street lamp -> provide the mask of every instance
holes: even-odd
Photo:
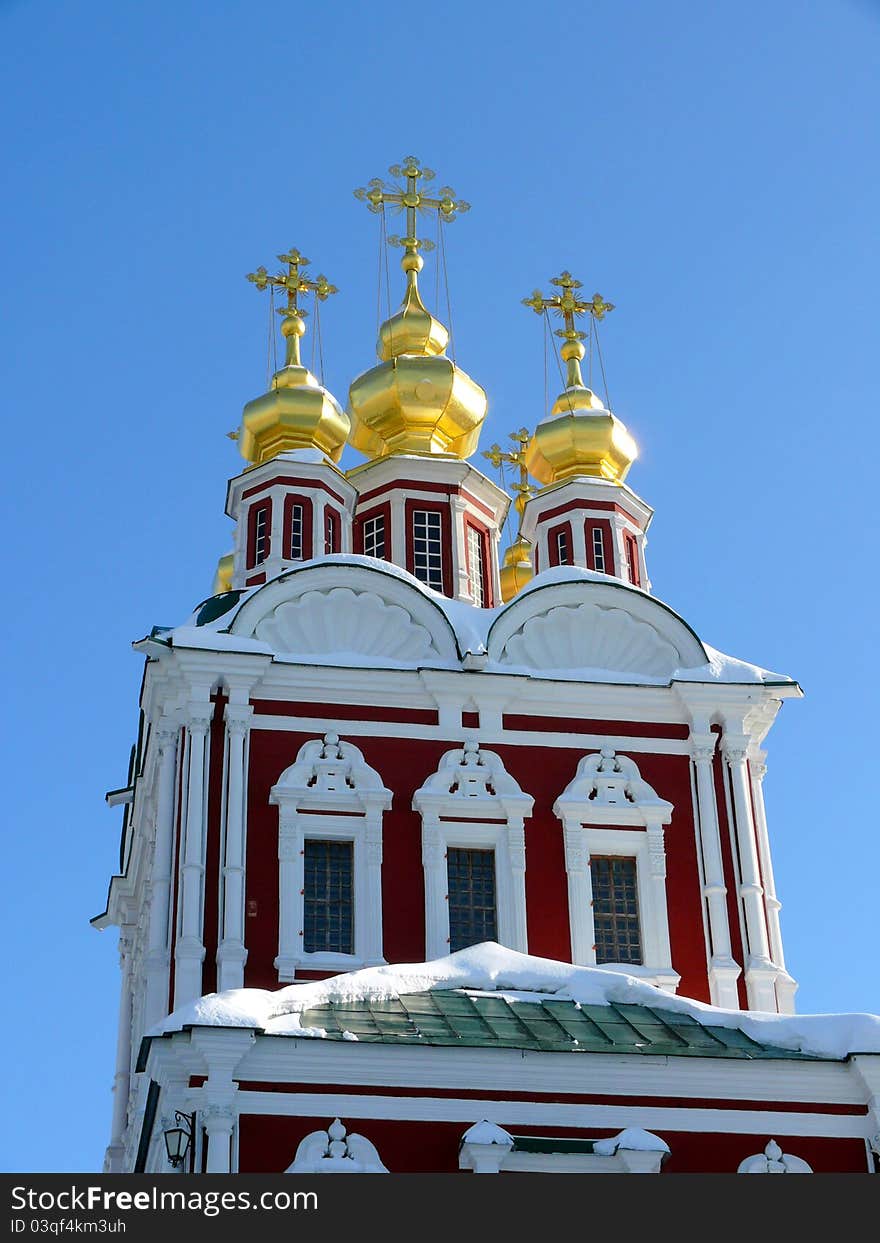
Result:
[[[176,1125],[164,1131],[164,1137],[169,1163],[176,1169],[182,1165],[188,1154],[193,1136],[195,1123],[195,1113],[189,1114],[176,1110],[174,1116]]]

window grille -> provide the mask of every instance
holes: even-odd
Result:
[[[417,510],[413,511],[413,560],[415,576],[426,585],[438,591],[444,591],[442,556],[442,537],[441,516],[439,512]]]
[[[448,848],[447,859],[450,952],[488,940],[497,940],[495,854],[494,850]]]
[[[290,511],[290,543],[288,557],[292,560],[303,560],[303,520],[304,514],[302,504],[292,504]]]
[[[354,954],[354,924],[353,920],[354,842],[344,841],[306,840],[304,844],[304,903],[303,948],[307,953],[331,952]]]
[[[263,507],[256,511],[255,524],[254,551],[254,563],[259,564],[266,559],[268,552],[268,509]]]
[[[570,564],[569,531],[564,528],[557,532],[556,539],[557,565],[565,565]]]
[[[385,514],[378,514],[366,520],[363,526],[363,550],[365,555],[385,560]]]
[[[594,526],[592,533],[593,562],[595,571],[603,573],[606,572],[606,568],[603,535],[602,529]]]
[[[628,857],[592,857],[590,861],[593,896],[593,911],[596,963],[626,963],[639,966],[643,963],[637,889],[636,860]]]
[[[329,511],[325,511],[325,531],[324,550],[325,554],[333,553],[337,551],[337,520],[335,515]]]

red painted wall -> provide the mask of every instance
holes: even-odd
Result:
[[[342,1119],[353,1132],[361,1134],[377,1146],[380,1158],[391,1173],[459,1172],[458,1155],[461,1136],[476,1117],[465,1121],[404,1121],[381,1119]],[[326,1117],[295,1118],[272,1116],[242,1115],[240,1123],[239,1173],[282,1173],[293,1161],[299,1141],[314,1130],[326,1129],[335,1117],[331,1109]],[[740,1161],[763,1151],[770,1137],[763,1135],[700,1134],[665,1130],[658,1132],[672,1150],[662,1168],[663,1173],[735,1173]],[[807,1161],[816,1172],[851,1173],[868,1172],[863,1140],[816,1137],[778,1138],[782,1149]],[[501,1117],[497,1122],[516,1135],[560,1135],[569,1138],[600,1138],[614,1133],[611,1128],[589,1129],[532,1127],[508,1123]]]
[[[391,962],[423,960],[425,954],[423,869],[421,859],[421,818],[412,808],[413,794],[436,769],[441,757],[456,741],[383,738],[379,736],[354,739],[395,796],[384,818],[383,867],[384,956]],[[526,896],[530,953],[569,961],[571,952],[562,824],[552,811],[553,803],[572,778],[583,751],[546,746],[494,746],[511,775],[536,799],[532,816],[526,823]],[[269,791],[306,741],[318,732],[277,732],[254,729],[251,735],[248,788],[247,911],[246,940],[248,951],[245,984],[269,989],[279,985],[273,962],[278,950],[278,809],[269,804]],[[709,1001],[705,946],[695,842],[689,763],[687,756],[639,754],[638,761],[643,778],[675,806],[672,823],[666,831],[668,903],[673,964],[682,976],[680,993]],[[340,712],[339,733],[345,738],[345,708]],[[262,701],[259,708],[271,714],[276,707]]]

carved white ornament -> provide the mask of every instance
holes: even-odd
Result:
[[[364,657],[389,658],[398,661],[417,661],[441,656],[428,629],[415,622],[411,614],[402,606],[387,602],[376,593],[339,586],[325,591],[312,590],[278,605],[255,626],[255,637],[267,643],[278,653],[305,655],[349,653]]]
[[[295,1159],[284,1173],[312,1174],[361,1173],[388,1173],[374,1145],[362,1135],[355,1133],[347,1133],[346,1128],[337,1117],[326,1131],[316,1131],[305,1136],[298,1146]]]
[[[526,621],[521,628],[507,639],[500,656],[500,663],[542,669],[602,669],[623,673],[637,673],[658,677],[668,677],[683,663],[678,649],[660,635],[652,625],[635,619],[630,613],[618,608],[605,608],[585,602],[577,605],[558,605]]]
[[[795,1173],[806,1174],[813,1173],[811,1166],[804,1160],[790,1154],[783,1153],[776,1141],[771,1139],[765,1148],[763,1153],[747,1158],[739,1165],[737,1173],[744,1174],[774,1174]]]

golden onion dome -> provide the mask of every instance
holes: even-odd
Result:
[[[298,305],[298,294],[312,292],[318,303],[337,291],[322,274],[315,281],[307,280],[302,271],[309,263],[296,248],[278,258],[288,264],[288,272],[271,277],[262,266],[247,277],[259,288],[277,287],[287,292],[288,306],[278,311],[283,317],[281,328],[286,344],[285,366],[275,372],[268,392],[245,405],[238,439],[240,451],[245,460],[258,465],[284,452],[299,449],[318,449],[335,463],[339,461],[350,430],[349,418],[334,397],[301,362],[300,343],[305,331],[305,313]]]
[[[214,581],[212,595],[224,594],[232,590],[232,586],[234,567],[234,554],[230,552],[219,559]]]
[[[408,284],[400,310],[381,325],[377,347],[379,364],[356,378],[350,386],[348,412],[351,422],[350,444],[371,459],[391,453],[447,454],[466,459],[476,450],[480,429],[486,414],[488,400],[483,389],[443,353],[448,342],[448,329],[423,306],[416,278],[424,263],[417,251],[409,248],[401,260]]]
[[[519,535],[505,552],[500,575],[502,602],[507,603],[535,576],[530,554],[531,550],[529,542]]]
[[[560,292],[545,297],[538,289],[522,302],[541,316],[551,309],[564,320],[564,328],[555,333],[564,340],[560,353],[567,366],[566,388],[556,399],[549,415],[538,426],[525,451],[525,464],[530,474],[546,486],[577,476],[595,476],[621,483],[638,453],[637,446],[624,425],[583,382],[580,364],[585,355],[584,334],[575,328],[575,317],[589,314],[596,323],[615,307],[596,292],[590,300],[577,296],[582,284],[566,270],[550,281]]]

